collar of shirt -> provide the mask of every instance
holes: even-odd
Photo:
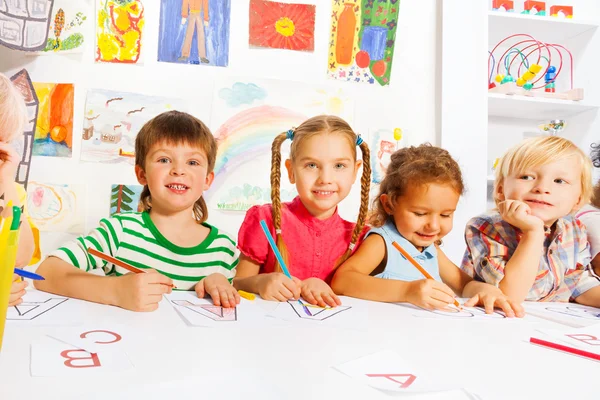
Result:
[[[327,227],[331,226],[336,223],[341,219],[337,211],[337,207],[332,216],[326,219],[321,220],[313,216],[306,208],[298,196],[291,202],[286,204],[287,209],[298,218],[298,220],[311,229],[315,231],[323,231],[327,229]]]

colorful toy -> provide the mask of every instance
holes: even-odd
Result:
[[[521,12],[521,14],[528,14],[532,15],[545,16],[546,14],[546,6],[545,2],[539,1],[534,1],[528,0],[524,2],[524,11]]]
[[[514,12],[514,1],[510,0],[493,0],[492,3],[492,7],[494,11],[502,11],[502,9],[507,12]]]
[[[571,6],[567,6],[555,5],[550,7],[550,14],[552,17],[556,17],[560,16],[557,14],[562,13],[565,17],[566,18],[572,18],[573,16],[573,7]]]
[[[583,100],[583,89],[574,89],[573,84],[573,58],[571,53],[568,49],[561,45],[540,42],[530,35],[526,34],[513,34],[499,41],[489,53],[488,62],[488,89],[492,92],[512,95],[516,94],[536,97],[547,97],[568,100]],[[570,89],[561,93],[556,93],[556,84],[563,69],[563,58],[568,58],[570,77]]]

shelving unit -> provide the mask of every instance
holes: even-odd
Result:
[[[559,117],[564,119],[572,117],[580,113],[600,108],[599,105],[588,104],[584,101],[557,100],[548,98],[532,97],[517,95],[508,95],[493,93],[488,93],[488,116],[512,118],[521,118],[526,119],[535,116],[535,119],[549,119]]]
[[[525,15],[513,12],[489,11],[488,16],[489,31],[488,36],[490,43],[496,43],[505,37],[517,33],[522,33],[541,38],[548,43],[563,43],[568,40],[586,33],[593,33],[600,25],[600,21],[589,21],[574,19],[557,18],[546,16]]]
[[[594,0],[570,0],[565,3],[574,5],[575,14],[573,19],[521,14],[517,11],[511,13],[489,10],[487,14],[488,28],[488,50],[492,50],[501,39],[514,34],[527,34],[545,43],[558,44],[577,49],[579,53],[574,55],[574,70],[576,87],[582,87],[584,91],[584,100],[576,101],[518,95],[509,95],[487,92],[488,109],[488,160],[501,156],[508,148],[522,140],[526,131],[535,131],[541,122],[553,119],[563,119],[567,121],[566,135],[570,137],[573,131],[568,131],[570,125],[576,125],[580,118],[587,120],[598,120],[600,104],[596,104],[600,85],[587,77],[578,80],[578,67],[589,62],[589,54],[597,47],[598,29],[600,25],[600,9]],[[487,180],[488,190],[487,206],[493,205],[492,190],[494,179],[493,174],[488,174]],[[580,59],[584,51],[588,54],[588,60],[584,62]],[[596,117],[590,117],[589,111],[596,112]],[[583,10],[595,9],[599,12],[585,12]],[[522,2],[515,1],[515,5],[522,6]],[[565,79],[562,74],[560,79]],[[582,81],[585,86],[580,86]]]

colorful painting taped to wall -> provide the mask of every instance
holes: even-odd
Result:
[[[121,63],[136,63],[141,64],[142,47],[142,43],[145,20],[144,6],[142,0],[97,0],[96,43],[96,62]]]
[[[381,183],[390,162],[391,155],[397,150],[402,147],[402,129],[398,128],[392,129],[381,128],[383,129],[371,129],[369,133],[369,147],[371,151],[371,159],[372,181],[374,183]]]
[[[158,61],[188,64],[220,66],[227,66],[229,58],[229,47],[231,0],[161,0],[161,7],[158,52]]]
[[[41,232],[42,231],[68,232],[82,234],[85,230],[85,185],[71,185],[49,184],[30,181],[28,187],[28,195],[27,212]]]
[[[49,26],[47,43],[41,53],[74,53],[83,51],[83,45],[86,40],[85,36],[88,30],[88,26],[93,14],[92,0],[54,0],[54,4]]]
[[[10,78],[12,82],[19,91],[25,100],[27,116],[27,122],[24,128],[24,134],[14,139],[11,143],[21,158],[16,172],[15,181],[27,188],[31,163],[34,137],[36,129],[39,105],[39,101],[27,70],[22,69]]]
[[[162,112],[175,109],[185,112],[187,108],[184,101],[156,96],[148,96],[130,93],[94,89],[88,91],[87,95],[84,119],[81,150],[81,161],[113,163],[126,162],[134,165],[134,153],[135,137],[145,122]]]
[[[353,119],[354,103],[350,96],[341,90],[309,85],[302,83],[255,79],[247,80],[235,80],[231,79],[217,82],[211,118],[212,130],[219,144],[215,170],[215,179],[213,185],[205,195],[207,199],[209,207],[221,210],[244,211],[257,204],[270,203],[270,190],[271,144],[276,135],[298,125],[310,117],[322,114],[332,114],[340,116],[350,123]],[[286,179],[284,166],[281,182],[282,201],[289,201],[296,195],[295,187]],[[289,140],[282,147],[282,161],[289,155]]]
[[[35,82],[33,83],[39,102],[39,109],[33,147],[33,155],[60,157],[72,157],[73,124],[74,100],[74,84],[40,83]]]
[[[139,212],[143,210],[139,207],[139,202],[143,186],[139,185],[112,185],[111,194],[111,198],[110,215],[127,212]]]
[[[282,3],[273,1],[259,0],[251,0],[249,18],[249,42],[250,46],[295,50],[314,51],[315,5]]]
[[[3,0],[0,3],[0,44],[12,49],[27,51],[37,51],[42,50],[46,47],[51,14],[53,6],[54,0],[20,0],[16,1],[12,0],[7,1]]]
[[[332,0],[332,20],[329,41],[328,74],[330,78],[340,80],[373,84],[388,85],[390,80],[398,19],[400,0],[360,0],[344,2],[339,0]]]

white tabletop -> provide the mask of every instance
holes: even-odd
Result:
[[[405,359],[426,367],[431,374],[460,384],[485,399],[519,399],[598,398],[600,392],[599,363],[529,344],[527,341],[536,328],[559,328],[564,326],[532,317],[519,321],[484,322],[417,318],[391,304],[364,302],[368,311],[368,325],[363,331],[317,326],[300,326],[283,322],[276,325],[246,327],[230,326],[214,328],[188,327],[165,299],[153,313],[139,313],[71,299],[62,307],[70,307],[71,323],[83,326],[121,326],[136,340],[128,342],[126,351],[135,367],[132,371],[91,379],[48,378],[30,377],[30,344],[57,327],[8,322],[0,362],[0,399],[157,399],[176,398],[181,395],[223,399],[257,398],[264,399],[387,399],[388,395],[355,381],[330,367],[386,349],[394,350]],[[476,399],[459,390],[451,392],[407,396],[416,399]]]

